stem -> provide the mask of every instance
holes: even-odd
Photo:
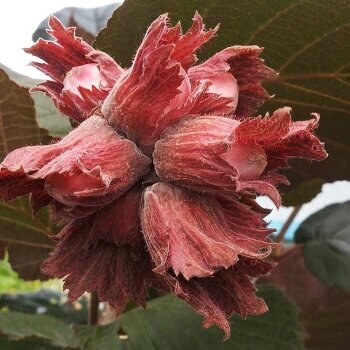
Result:
[[[280,231],[276,236],[274,240],[277,243],[282,242],[286,233],[288,230],[293,221],[301,209],[302,207],[302,205],[298,205],[300,206],[295,206],[292,211],[288,218],[282,227]]]
[[[280,231],[275,237],[274,241],[276,242],[274,243],[279,243],[283,241],[285,235],[293,221],[299,212],[302,206],[303,205],[299,205],[294,207],[291,213],[282,227]],[[280,256],[283,252],[283,247],[280,243],[273,250],[271,256],[276,258]]]
[[[99,304],[98,295],[96,292],[92,292],[90,295],[89,311],[88,318],[88,324],[91,325],[96,325],[98,324],[99,314]]]

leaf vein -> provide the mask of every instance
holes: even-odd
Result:
[[[344,24],[339,26],[329,31],[318,37],[318,38],[304,46],[299,50],[298,50],[292,55],[289,58],[286,62],[279,67],[278,71],[281,72],[287,68],[290,64],[292,62],[301,54],[325,38],[329,35],[334,33],[343,28],[350,25],[350,23],[346,23]]]

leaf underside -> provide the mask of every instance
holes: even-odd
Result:
[[[350,292],[350,201],[341,203],[328,206],[307,218],[300,226],[296,232],[295,239],[296,243],[303,243],[303,254],[305,258],[306,267],[323,282],[331,286],[336,286]]]
[[[3,250],[6,246],[9,253],[9,261],[13,269],[19,273],[20,277],[27,280],[31,280],[39,278],[46,279],[40,272],[39,266],[41,262],[47,255],[53,246],[53,242],[47,237],[53,232],[49,220],[49,213],[47,209],[41,211],[34,220],[31,209],[27,198],[19,198],[15,200],[7,203],[0,202],[0,245]],[[46,143],[51,140],[47,132],[38,126],[35,113],[34,103],[27,88],[18,85],[9,79],[7,75],[4,71],[0,70],[0,156],[2,160],[7,153],[19,147],[34,144]]]

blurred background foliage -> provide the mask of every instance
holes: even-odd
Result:
[[[38,280],[34,281],[24,281],[20,279],[17,273],[13,271],[9,263],[7,258],[3,259],[5,260],[0,261],[0,278],[1,282],[0,285],[0,294],[8,293],[12,293],[24,291],[34,291],[40,289],[42,286],[42,282]]]
[[[45,281],[38,267],[54,245],[48,236],[59,230],[51,225],[48,211],[42,210],[34,220],[27,199],[20,199],[0,206],[0,287],[0,349],[117,349],[143,350],[168,349],[269,349],[345,350],[350,348],[350,211],[349,202],[329,206],[307,218],[296,231],[295,239],[276,251],[273,258],[280,264],[258,286],[259,292],[267,301],[271,311],[262,317],[251,317],[243,321],[235,317],[231,319],[233,334],[228,342],[222,343],[222,334],[216,329],[202,330],[201,318],[180,301],[168,296],[150,293],[153,298],[146,310],[137,308],[131,303],[124,314],[115,321],[112,313],[101,322],[109,325],[87,326],[88,301],[85,296],[78,303],[69,304],[60,281]],[[219,36],[200,53],[202,59],[227,46],[238,44],[255,44],[266,47],[263,56],[269,65],[281,72],[279,80],[267,84],[269,92],[275,94],[275,98],[262,107],[261,113],[286,105],[292,106],[296,119],[306,119],[311,112],[319,111],[322,115],[319,135],[325,142],[330,156],[327,162],[308,164],[296,161],[288,175],[293,185],[284,193],[283,202],[296,210],[316,196],[324,183],[350,179],[350,141],[349,135],[350,75],[350,2],[341,0],[322,1],[280,0],[267,1],[253,0],[126,0],[122,5],[118,3],[92,9],[66,8],[54,14],[67,26],[78,26],[77,33],[97,48],[107,52],[124,66],[128,66],[149,23],[161,13],[169,12],[174,25],[179,19],[187,29],[195,10],[199,10],[209,28],[221,23]],[[0,65],[1,158],[12,149],[28,144],[47,143],[66,134],[71,128],[69,121],[56,110],[50,99],[40,93],[29,95],[28,89],[39,82]],[[48,38],[46,33],[47,19],[44,19],[33,34],[33,39]],[[11,112],[12,118],[5,118],[2,111]],[[22,120],[17,124],[16,116]]]

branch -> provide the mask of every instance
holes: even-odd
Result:
[[[91,293],[90,294],[89,312],[88,317],[88,324],[91,325],[96,325],[98,324],[99,316],[99,303],[98,294],[95,292],[93,292]]]
[[[280,231],[275,237],[275,240],[274,238],[275,243],[279,243],[283,241],[284,237],[290,226],[299,212],[302,206],[303,205],[299,205],[294,207],[291,213],[282,227]],[[272,254],[273,257],[278,257],[282,254],[283,250],[283,245],[279,244],[273,249]]]
[[[298,205],[300,206],[295,206],[292,211],[288,218],[282,227],[280,231],[275,237],[274,241],[277,243],[282,242],[286,233],[288,230],[290,226],[301,209],[302,207],[302,205]]]

